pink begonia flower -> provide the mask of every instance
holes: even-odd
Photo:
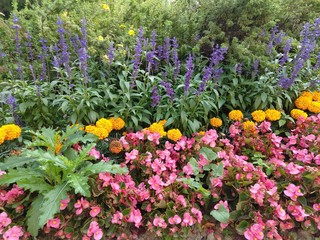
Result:
[[[293,215],[295,217],[296,221],[302,222],[303,221],[305,217],[310,216],[304,212],[306,211],[302,208],[302,206],[298,205],[300,206],[289,205],[287,208],[289,212],[290,210],[291,215]]]
[[[174,147],[174,150],[178,151],[183,150],[185,150],[187,142],[185,141],[187,140],[185,136],[182,136],[178,142],[177,141]]]
[[[202,223],[201,222],[203,218],[202,212],[199,210],[195,208],[193,208],[192,207],[191,212],[197,219],[198,223]]]
[[[116,212],[113,216],[111,220],[112,223],[121,225],[121,221],[123,218],[123,214],[121,212],[117,211]]]
[[[178,215],[174,215],[174,216],[168,219],[168,222],[173,225],[176,224],[180,224],[182,220],[181,219]]]
[[[292,222],[280,222],[280,229],[287,230],[289,230],[295,227],[294,223]]]
[[[153,176],[149,179],[148,183],[150,184],[150,188],[156,190],[157,193],[161,191],[162,186],[164,186],[164,183],[161,178],[157,175],[154,176]]]
[[[18,240],[24,235],[23,232],[22,228],[18,226],[13,226],[13,227],[8,229],[3,235],[3,239],[8,240]]]
[[[161,137],[161,135],[160,134],[156,132],[157,133],[148,133],[147,135],[147,139],[152,142],[158,145],[159,144],[160,144],[159,140]]]
[[[124,136],[123,136],[118,140],[120,141],[122,145],[125,150],[129,150],[130,148],[130,146],[128,142],[126,141]]]
[[[258,127],[259,130],[263,133],[265,133],[269,131],[272,131],[271,126],[271,122],[267,121],[263,121]]]
[[[99,206],[92,206],[91,209],[90,213],[89,213],[91,217],[95,217],[99,214],[101,210]]]
[[[185,212],[183,216],[183,220],[182,221],[181,226],[185,227],[186,226],[191,226],[195,224],[196,222],[196,220],[189,214],[191,213]]]
[[[161,175],[162,172],[166,170],[166,167],[164,163],[160,159],[157,158],[153,160],[155,161],[151,164],[152,169],[157,175]]]
[[[126,162],[125,162],[126,164],[133,160],[137,159],[138,155],[139,155],[139,151],[135,149],[133,149],[130,153],[126,152],[125,154],[125,158]]]
[[[164,229],[168,226],[167,225],[164,219],[160,217],[158,217],[156,216],[153,221],[153,225],[157,227],[159,227]]]
[[[7,173],[5,171],[1,171],[0,169],[0,176],[4,175],[5,174]]]
[[[20,195],[24,194],[24,190],[23,189],[18,187],[18,185],[14,184],[13,188],[7,192],[3,200],[5,201],[9,204],[13,203]]]
[[[248,227],[244,233],[245,238],[248,240],[262,240],[264,238],[263,227],[259,224],[253,224],[249,229]]]
[[[313,209],[316,211],[320,211],[320,203],[317,203],[313,204]],[[0,222],[1,222],[1,221],[0,220]]]
[[[256,183],[256,184],[250,187],[249,190],[251,194],[251,198],[252,198],[260,205],[258,206],[263,206],[264,197],[265,191],[266,190],[264,185],[259,184],[261,183]]]
[[[302,173],[304,171],[304,167],[298,165],[293,163],[294,162],[290,162],[286,167],[286,171],[292,175],[296,175]]]
[[[89,152],[88,154],[91,156],[92,156],[96,159],[99,159],[100,157],[100,152],[97,150],[96,149],[94,146]]]
[[[58,218],[53,218],[55,219],[51,219],[47,221],[47,227],[52,228],[58,229],[60,226],[60,219]]]
[[[303,162],[304,163],[311,164],[311,163],[313,159],[313,157],[311,153],[310,155],[307,149],[293,149],[292,151],[294,155],[292,156],[295,158],[299,161]]]
[[[193,174],[193,170],[191,165],[189,163],[187,164],[183,167],[183,172],[187,175],[192,175]]]
[[[68,197],[69,198],[60,201],[60,210],[63,210],[67,208],[69,201],[70,203],[70,198]]]
[[[81,199],[77,201],[74,205],[74,206],[77,210],[76,211],[76,215],[80,215],[82,213],[83,209],[89,208],[90,206],[89,202],[81,197]]]
[[[319,154],[315,156],[314,159],[315,163],[318,165],[320,165],[320,154]]]
[[[87,231],[87,236],[92,237],[93,235],[94,239],[95,240],[99,240],[103,237],[103,233],[98,224],[96,221],[92,221],[90,224],[90,225]]]
[[[102,180],[103,180],[103,187],[109,186],[111,181],[113,180],[113,177],[110,173],[106,172],[104,173],[99,173],[99,179]]]
[[[301,193],[300,188],[300,186],[295,186],[294,184],[290,183],[286,188],[286,190],[284,190],[284,194],[289,197],[292,199],[290,200],[297,201],[297,197],[299,196],[303,196],[303,193]]]
[[[141,223],[142,217],[141,213],[139,209],[136,209],[132,208],[128,219],[128,222],[132,222],[136,224],[134,225],[138,228],[140,227]]]
[[[86,235],[85,234],[82,238],[82,240],[91,240],[89,239],[91,238]]]
[[[216,140],[218,139],[218,135],[216,131],[217,130],[212,129],[208,131],[207,131],[203,137],[202,136],[202,141],[206,144],[213,148],[214,147],[216,146]]]
[[[211,178],[210,181],[213,187],[217,187],[218,188],[222,187],[222,182],[220,178]]]
[[[281,207],[282,206],[278,204],[276,207],[275,211],[275,215],[280,219],[282,220],[286,220],[288,217],[286,211]]]
[[[2,212],[0,215],[0,234],[2,233],[3,229],[9,225],[9,223],[10,225],[12,221],[8,216],[6,212]]]
[[[176,198],[176,202],[183,206],[184,207],[188,206],[187,205],[186,201],[183,195],[180,195]]]

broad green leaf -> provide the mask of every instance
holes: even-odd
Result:
[[[27,214],[26,218],[27,216],[26,224],[27,222],[27,229],[33,237],[36,237],[38,235],[38,231],[42,226],[39,225],[39,219],[41,215],[40,209],[42,205],[44,199],[43,195],[40,194],[36,199],[34,199],[31,205],[31,207],[28,211]]]
[[[43,176],[43,174],[34,170],[35,169],[29,168],[19,168],[17,169],[10,169],[8,173],[1,176],[0,181],[0,186],[7,184],[15,183],[22,180],[35,177],[40,178],[44,177]]]
[[[79,193],[84,196],[86,197],[90,197],[91,193],[90,192],[90,187],[88,183],[88,177],[75,174],[70,174],[68,177],[69,181],[68,181],[71,187],[72,186],[74,189],[75,193]]]
[[[200,150],[200,152],[206,159],[210,161],[211,160],[215,160],[217,158],[217,154],[211,149],[207,147],[202,147]]]
[[[199,174],[200,168],[199,170],[199,165],[196,159],[195,158],[191,158],[189,161],[190,166],[191,165],[194,175],[195,175]]]
[[[221,204],[218,209],[219,210],[214,210],[210,212],[210,215],[214,217],[217,221],[224,223],[227,223],[230,216],[230,214],[226,208]]]
[[[223,176],[224,170],[223,172],[224,168],[224,167],[222,163],[221,163],[217,165],[213,165],[211,175],[214,177],[219,177]]]
[[[64,183],[55,186],[55,188],[48,192],[44,194],[44,200],[40,210],[41,214],[40,215],[39,222],[39,226],[41,227],[45,225],[49,219],[50,219],[54,218],[54,215],[59,212],[60,206],[60,201],[67,198],[67,191],[69,190],[69,186],[68,182],[64,182]]]
[[[243,220],[236,226],[236,230],[240,235],[244,235],[243,234],[248,227],[249,227],[249,223],[245,220]]]
[[[261,94],[261,98],[262,102],[265,102],[267,98],[268,95],[264,92]]]
[[[177,181],[182,182],[186,184],[191,188],[197,190],[201,188],[203,186],[198,182],[196,181],[192,178],[181,178],[177,179]]]
[[[29,190],[32,192],[41,192],[39,193],[46,192],[52,190],[53,186],[49,184],[44,180],[44,176],[40,177],[36,176],[27,177],[29,178],[25,178],[21,180],[17,181],[18,186],[24,188],[25,190]]]

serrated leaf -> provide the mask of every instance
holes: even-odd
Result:
[[[226,209],[224,205],[221,204],[218,209],[219,210],[214,210],[210,212],[210,215],[214,217],[217,221],[224,223],[227,223],[229,219],[230,215],[230,214],[227,209]]]
[[[14,168],[22,166],[26,164],[28,164],[37,160],[37,158],[29,156],[25,156],[25,154],[23,154],[19,156],[13,156],[6,158],[5,162],[4,163],[0,163],[0,168],[1,170],[5,170]]]
[[[8,173],[1,176],[0,181],[0,185],[15,183],[22,180],[34,177],[43,177],[43,174],[39,172],[36,172],[34,169],[30,168],[19,168],[17,169],[10,169]]]
[[[74,189],[75,193],[79,193],[84,196],[86,197],[90,197],[91,193],[90,192],[90,187],[88,183],[88,177],[84,176],[82,176],[75,174],[70,174],[68,177],[69,181],[68,181],[71,187],[72,186]]]
[[[44,177],[40,177],[33,176],[17,181],[18,186],[24,188],[25,190],[29,190],[32,192],[46,192],[52,190],[53,187],[47,183],[45,182]]]
[[[114,174],[123,174],[128,172],[128,171],[127,167],[122,167],[118,164],[113,164],[109,162],[104,162],[103,161],[93,164],[91,163],[87,166],[82,168],[80,171],[82,175],[89,176],[93,174],[104,172],[108,172]]]
[[[49,219],[52,219],[57,212],[58,214],[60,207],[60,201],[67,198],[67,192],[69,189],[69,184],[66,182],[63,183],[55,186],[55,188],[48,192],[44,194],[44,200],[40,210],[39,225],[41,227],[45,225]]]
[[[39,196],[35,199],[33,201],[30,208],[27,213],[27,219],[26,221],[27,225],[27,229],[33,237],[36,237],[38,235],[38,231],[41,227],[39,224],[39,220],[41,213],[40,214],[40,209],[42,205],[44,199],[43,195],[37,195]]]
[[[217,158],[217,154],[211,149],[207,147],[202,147],[200,150],[200,152],[206,159],[210,161],[211,160],[215,160]]]

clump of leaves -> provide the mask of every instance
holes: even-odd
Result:
[[[91,161],[96,159],[88,154],[90,150],[94,147],[97,140],[96,136],[81,131],[78,127],[67,127],[66,131],[62,132],[49,128],[43,128],[37,132],[30,131],[34,136],[32,141],[25,141],[25,147],[22,151],[21,155],[8,157],[0,166],[0,170],[7,170],[7,174],[3,175],[0,179],[0,185],[11,184],[15,183],[26,190],[29,190],[30,194],[36,195],[27,213],[26,220],[29,232],[34,236],[38,235],[38,230],[46,224],[48,220],[53,218],[55,214],[59,212],[60,201],[69,197],[67,194],[80,194],[86,197],[90,197],[91,193],[88,181],[90,176],[102,172],[108,172],[116,174],[122,174],[128,171],[111,161],[107,162],[103,161],[95,162]],[[78,143],[82,144],[81,150],[74,150],[73,145]]]

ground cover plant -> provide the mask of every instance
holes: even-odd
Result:
[[[166,4],[162,1],[124,1],[122,5],[117,1],[55,1],[26,1],[25,7],[17,6],[17,1],[13,1],[13,10],[7,20],[1,19],[0,65],[0,237],[4,239],[190,239],[320,239],[320,171],[320,124],[319,53],[320,19],[314,10],[305,15],[300,14],[306,9],[319,7],[312,1],[294,9],[295,18],[289,13],[277,16],[290,7],[283,1],[243,1],[241,19],[225,9],[239,9],[239,4],[231,1],[173,1]],[[154,11],[162,12],[158,18],[153,19]],[[221,21],[223,15],[228,16],[228,22]],[[157,4],[157,10],[149,9],[153,4]]]

